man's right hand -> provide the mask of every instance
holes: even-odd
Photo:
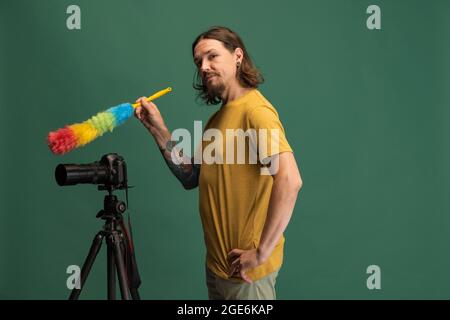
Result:
[[[155,104],[146,100],[146,97],[142,97],[138,99],[137,98],[136,102],[142,104],[136,108],[134,114],[137,119],[147,128],[154,137],[160,147],[164,146],[170,138],[170,134],[165,124],[160,112]]]
[[[146,97],[142,97],[138,99],[137,98],[136,103],[142,104],[136,108],[134,113],[136,117],[140,120],[143,125],[153,133],[152,131],[160,129],[165,127],[163,119],[156,105],[154,103],[146,101]]]

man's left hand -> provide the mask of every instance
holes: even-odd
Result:
[[[228,253],[228,262],[230,266],[230,271],[229,276],[231,277],[234,273],[239,273],[242,279],[248,283],[252,283],[252,281],[246,274],[246,270],[252,269],[258,266],[264,262],[260,254],[257,249],[245,250],[238,249],[234,249]]]

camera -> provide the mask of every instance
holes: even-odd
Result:
[[[115,153],[103,155],[100,161],[96,161],[88,164],[59,164],[55,170],[55,179],[59,186],[64,186],[80,184],[92,184],[103,185],[110,189],[127,189],[127,175],[126,164],[123,157]]]

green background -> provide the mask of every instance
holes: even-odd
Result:
[[[192,82],[195,70],[191,55],[191,43],[198,34],[213,25],[224,25],[238,31],[267,82],[259,88],[278,110],[299,165],[304,183],[292,218],[286,232],[285,262],[277,282],[278,299],[450,299],[449,141],[450,63],[450,1],[367,1],[363,0],[253,1],[80,1],[33,1],[1,0],[0,5],[0,137],[1,144],[0,175],[0,299],[67,299],[66,267],[73,264],[81,265],[94,235],[103,224],[94,217],[102,206],[104,192],[99,192],[93,184],[59,188],[54,181],[54,169],[58,163],[88,163],[99,160],[104,153],[117,152],[127,160],[129,182],[136,187],[129,192],[138,262],[142,278],[141,295],[144,299],[207,299],[204,277],[204,244],[198,209],[198,190],[185,191],[166,167],[151,137],[134,117],[122,126],[87,145],[62,156],[52,155],[45,142],[48,132],[75,122],[80,122],[109,107],[172,86],[174,92],[156,101],[170,129],[185,128],[193,132],[193,120],[206,121],[217,108],[196,103]],[[104,299],[106,295],[106,249],[104,245],[82,294],[82,299]],[[381,6],[382,30],[368,30],[366,9],[371,3]],[[72,3],[81,7],[81,30],[68,30],[66,9]],[[381,267],[381,290],[368,290],[366,268],[374,264]]]

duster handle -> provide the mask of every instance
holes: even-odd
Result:
[[[172,90],[172,88],[170,87],[167,88],[158,92],[147,98],[146,99],[147,101],[151,101],[156,99],[166,94]],[[136,108],[142,105],[138,102],[138,103],[131,104],[133,108]]]

